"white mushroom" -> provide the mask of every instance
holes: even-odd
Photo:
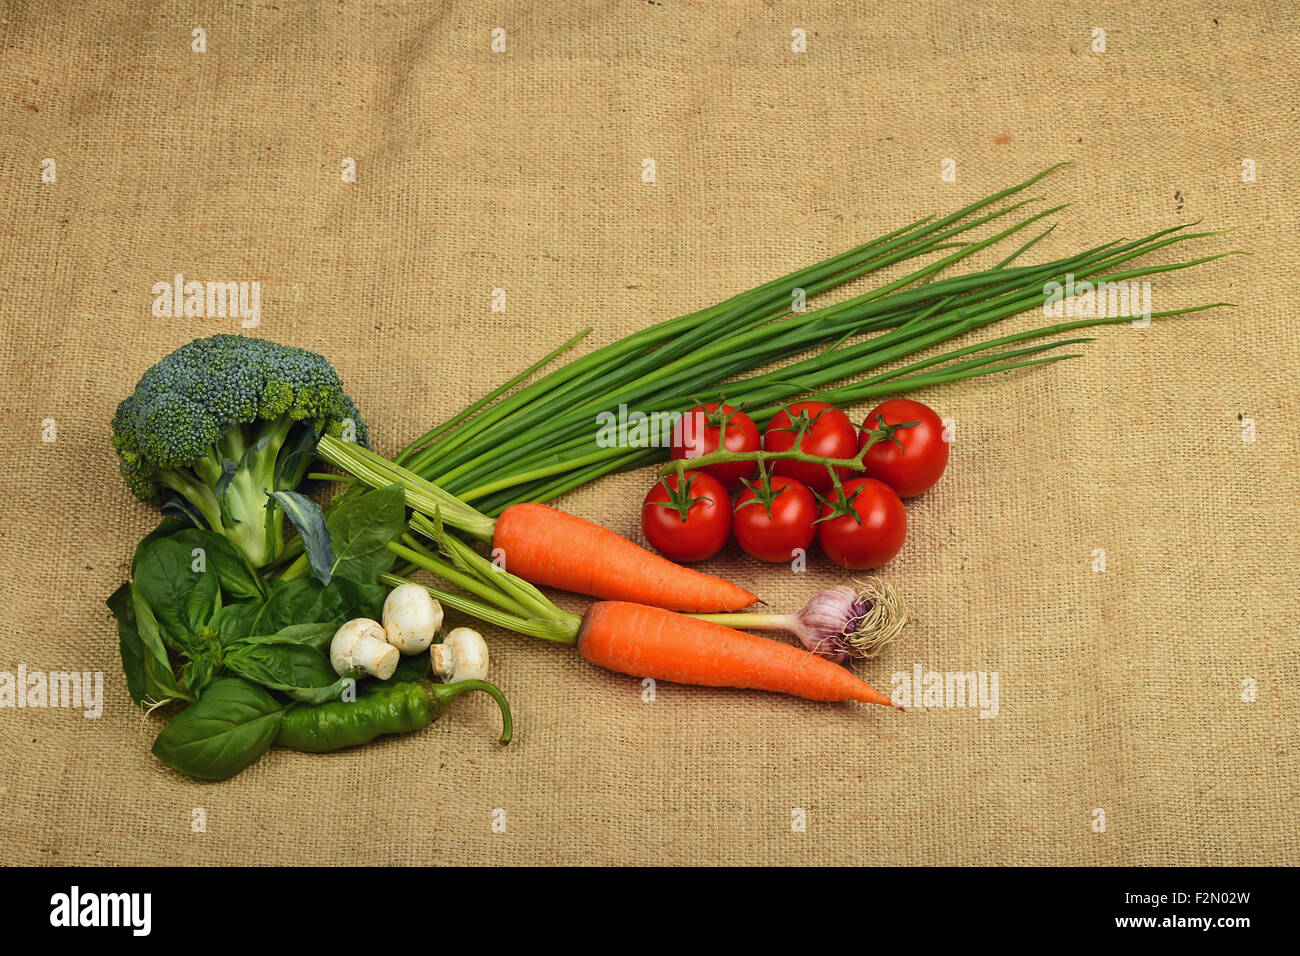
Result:
[[[342,675],[354,669],[366,674],[385,680],[392,676],[400,659],[398,650],[386,642],[384,630],[378,622],[369,619],[359,618],[348,621],[337,630],[331,642],[330,649],[331,664],[336,673]]]
[[[489,660],[488,648],[481,635],[471,628],[457,627],[446,635],[441,643],[432,645],[430,649],[432,669],[436,677],[443,682],[450,683],[472,679],[485,680],[488,674]]]
[[[384,631],[388,642],[404,654],[413,654],[422,652],[429,647],[442,625],[443,613],[440,603],[432,598],[424,587],[414,584],[403,584],[392,590],[386,598],[382,614]]]

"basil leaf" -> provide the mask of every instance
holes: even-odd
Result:
[[[189,549],[173,538],[161,538],[151,543],[140,555],[134,569],[133,584],[136,591],[148,604],[160,624],[170,636],[176,639],[177,650],[187,651],[184,640],[195,628],[191,626],[189,607],[190,596],[202,579],[208,578],[208,587],[215,587],[215,576],[209,577],[206,571],[198,572],[192,570],[192,558]]]
[[[120,654],[130,696],[135,704],[140,704],[148,694],[144,662],[145,649],[137,629],[130,584],[125,582],[106,601],[116,620],[119,637]]]
[[[219,585],[215,574],[205,574],[199,577],[185,604],[185,619],[189,635],[196,635],[208,625],[215,613],[221,606],[221,594]],[[193,646],[194,642],[186,642]]]
[[[382,616],[382,609],[389,590],[379,583],[364,583],[343,577],[332,579],[327,591],[326,608],[332,612],[330,616],[315,618],[300,618],[300,620],[328,620],[340,625],[353,618],[363,617],[378,621]]]
[[[261,604],[244,603],[226,605],[220,608],[209,622],[209,626],[215,630],[222,645],[227,645],[239,639],[245,638],[253,632],[253,623],[261,609]]]
[[[300,578],[292,581],[273,585],[271,595],[251,623],[251,633],[261,634],[274,633],[289,625],[309,621],[327,620],[325,613],[325,587],[313,578]]]
[[[299,644],[313,647],[317,650],[325,651],[339,627],[332,623],[313,623],[311,624],[290,625],[271,635],[258,635],[243,637],[240,643],[257,644]]]
[[[326,520],[333,547],[332,575],[367,584],[375,583],[379,574],[390,570],[396,558],[387,548],[388,543],[398,538],[403,530],[406,511],[403,485],[395,484],[342,500],[330,510]]]
[[[182,671],[181,680],[191,697],[198,698],[212,679],[217,663],[217,655],[212,653],[205,653],[186,664]]]
[[[185,546],[193,561],[195,549],[201,550],[208,570],[215,573],[224,597],[233,601],[265,600],[268,589],[260,576],[247,563],[224,535],[198,528],[188,527],[172,533],[169,538]]]
[[[297,700],[310,705],[317,705],[339,700],[348,684],[355,684],[357,680],[357,673],[353,671],[336,679],[334,683],[326,687],[316,688],[285,688],[284,693]]]
[[[250,680],[309,703],[317,703],[337,697],[342,680],[333,670],[327,657],[319,650],[306,644],[284,643],[272,644],[245,642],[239,642],[226,650],[224,667]]]
[[[303,543],[305,553],[316,577],[324,586],[329,584],[334,560],[331,545],[331,538],[322,510],[318,504],[301,494],[287,489],[271,492],[270,497],[278,503],[297,531]]]
[[[214,680],[200,699],[185,709],[164,728],[154,743],[153,753],[168,766],[194,777],[215,780],[226,779],[238,773],[259,758],[270,746],[278,732],[283,710],[282,705],[267,691],[243,679],[228,677]]]
[[[273,586],[271,596],[254,619],[249,633],[258,634],[276,633],[291,625],[310,622],[340,625],[355,617],[379,618],[387,591],[382,585],[360,583],[347,578],[335,576],[327,587],[313,578],[301,578]]]
[[[146,696],[155,700],[172,699],[192,699],[177,684],[166,646],[153,612],[133,583],[130,590],[136,630],[142,647],[141,663],[145,679],[144,688]]]
[[[193,531],[201,529],[191,527],[189,522],[168,517],[162,520],[156,528],[138,542],[133,555],[132,566],[133,570],[144,550],[153,542],[161,538],[173,536],[180,532],[188,530]]]

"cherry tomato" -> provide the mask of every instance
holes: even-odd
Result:
[[[851,570],[862,570],[876,568],[888,562],[900,551],[906,535],[906,514],[900,497],[890,486],[871,478],[858,478],[843,482],[842,488],[852,514],[834,515],[832,504],[822,504],[818,535],[819,543],[824,553],[835,563]],[[839,495],[833,491],[828,497],[828,502],[839,502]]]
[[[816,536],[817,502],[808,487],[798,480],[782,476],[773,476],[770,480],[773,497],[768,507],[752,487],[747,487],[738,498],[733,517],[733,527],[737,541],[745,552],[758,560],[768,562],[789,562],[797,548],[806,551]]]
[[[864,422],[859,441],[859,450],[867,444],[874,430],[882,430],[889,433],[870,447],[864,460],[864,474],[889,484],[902,498],[917,496],[931,488],[943,474],[949,457],[949,443],[943,439],[944,425],[937,413],[922,403],[906,399],[895,399],[881,404],[870,412]],[[891,427],[908,422],[918,422],[913,426],[901,428]]]
[[[721,483],[708,474],[689,470],[684,473],[680,489],[677,475],[669,475],[657,482],[645,497],[642,508],[642,528],[651,545],[668,559],[681,562],[702,561],[715,555],[727,544],[731,529],[730,498]],[[679,510],[679,506],[685,510],[685,518]]]
[[[802,424],[805,429],[799,449],[805,453],[834,458],[853,458],[857,452],[857,431],[846,414],[828,403],[816,401],[799,401],[788,406],[790,415],[784,409],[776,413],[768,424],[764,437],[764,448],[768,451],[788,451],[794,447],[798,426]],[[805,462],[777,461],[772,473],[797,479],[813,489],[824,493],[833,486],[829,471],[821,465]],[[842,480],[851,473],[848,468],[836,468]]]
[[[718,450],[720,445],[726,450],[737,452],[759,451],[761,445],[759,429],[749,416],[727,404],[709,403],[694,408],[685,414],[674,428],[670,454],[673,460],[697,458]],[[718,479],[728,490],[740,487],[741,479],[752,478],[758,465],[754,462],[733,462],[708,466],[698,469]],[[725,433],[725,437],[720,444],[719,437]]]

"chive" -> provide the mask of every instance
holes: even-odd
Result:
[[[447,468],[461,465],[471,456],[461,447],[476,440],[479,453],[498,443],[499,435],[486,433],[489,426],[504,422],[513,415],[508,431],[515,432],[543,423],[547,410],[537,404],[550,391],[550,400],[567,399],[574,382],[597,386],[588,393],[597,395],[610,386],[609,374],[626,381],[626,356],[640,349],[683,334],[689,337],[676,345],[684,355],[698,343],[692,332],[718,333],[718,322],[727,327],[744,327],[785,310],[772,311],[777,301],[787,300],[793,288],[803,286],[811,296],[847,280],[928,251],[937,238],[946,238],[1018,208],[1023,202],[947,232],[946,227],[1033,184],[1063,164],[1058,164],[1015,186],[1005,189],[933,223],[926,218],[818,265],[767,284],[714,307],[655,326],[582,358],[516,394],[486,417],[480,416],[438,445],[428,447],[408,461],[412,469],[439,482],[448,480]],[[520,421],[515,411],[531,403],[530,418]],[[440,460],[443,471],[434,475],[432,464]],[[605,379],[596,378],[598,371],[607,374]],[[862,258],[869,251],[877,258]]]
[[[1058,205],[999,227],[987,238],[972,238],[966,233],[1022,210],[1033,199],[997,206],[1059,167],[1054,167],[944,217],[920,219],[836,256],[702,310],[660,323],[597,349],[510,392],[574,344],[574,340],[411,444],[399,457],[400,470],[373,455],[322,455],[367,482],[407,481],[408,503],[426,513],[440,509],[447,522],[482,537],[486,521],[517,500],[548,501],[604,474],[640,467],[665,457],[665,448],[601,448],[596,441],[596,415],[624,404],[645,412],[683,412],[698,402],[717,399],[741,406],[761,425],[784,403],[802,394],[846,404],[880,395],[1039,366],[1078,356],[1059,350],[1092,341],[1083,337],[1023,344],[1084,328],[1134,320],[1133,316],[1084,318],[966,344],[935,355],[918,355],[992,324],[1043,305],[1049,298],[1044,286],[1072,274],[1078,282],[1120,282],[1190,268],[1234,253],[1143,266],[1133,261],[1179,243],[1222,234],[1176,226],[1133,240],[1114,240],[1071,255],[1032,265],[1015,264],[1057,227],[1052,223],[986,269],[953,276],[953,266],[1066,208]],[[789,311],[793,289],[802,288],[808,299],[853,280],[905,261],[935,254],[939,257],[893,280],[835,304],[798,313]],[[1152,319],[1186,315],[1222,304],[1153,313]]]
[[[513,378],[474,403],[441,425],[435,427],[407,446],[394,460],[400,465],[418,448],[428,444],[442,434],[452,429],[475,414],[521,382],[525,380],[566,352],[589,334],[592,329],[588,328],[581,331],[560,346]]]
[[[1062,276],[1067,269],[1076,269],[1081,279],[1153,249],[1198,236],[1186,235],[1150,242],[1151,238],[1117,248],[1102,247],[1103,253],[1092,252],[1068,259],[1047,269],[1028,269],[1029,282],[995,301],[996,309],[988,303],[974,303],[941,316],[915,329],[900,328],[840,354],[858,360],[863,354],[880,353],[868,362],[856,361],[847,366],[842,362],[800,379],[797,387],[790,385],[770,387],[750,396],[749,389],[732,385],[727,391],[732,398],[745,393],[753,400],[765,402],[794,394],[845,376],[858,373],[988,323],[1042,303],[1047,297],[1041,285],[1054,275]],[[468,483],[459,482],[455,473],[445,482],[451,490],[474,497],[483,491],[483,477],[492,475],[491,490],[498,490],[510,483],[510,475],[520,471],[531,478],[538,465],[546,463],[525,457],[525,465],[518,465],[518,450],[546,446],[553,453],[582,448],[585,452],[572,463],[576,467],[618,455],[618,451],[596,452],[580,440],[560,443],[555,435],[514,441],[513,463],[506,474],[491,460],[481,460],[466,477]],[[1210,259],[1203,259],[1188,263],[1176,263],[1108,275],[1097,281],[1110,281],[1187,267]],[[558,431],[578,425],[590,436],[592,417],[580,410],[552,424]],[[750,385],[773,381],[772,376],[788,376],[791,371],[802,373],[807,369],[795,366],[757,377]],[[544,473],[555,473],[561,469],[551,465]],[[676,405],[688,408],[685,395]],[[555,462],[554,453],[546,458]]]

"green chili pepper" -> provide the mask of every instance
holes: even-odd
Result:
[[[402,682],[360,696],[354,701],[335,701],[318,705],[294,704],[284,711],[274,743],[280,746],[307,752],[326,752],[366,744],[379,735],[413,732],[424,728],[440,717],[453,699],[468,691],[482,691],[491,695],[500,707],[502,718],[501,744],[507,744],[512,736],[512,722],[508,703],[498,688],[492,684],[482,680],[465,680],[450,684],[438,684],[422,681]]]

